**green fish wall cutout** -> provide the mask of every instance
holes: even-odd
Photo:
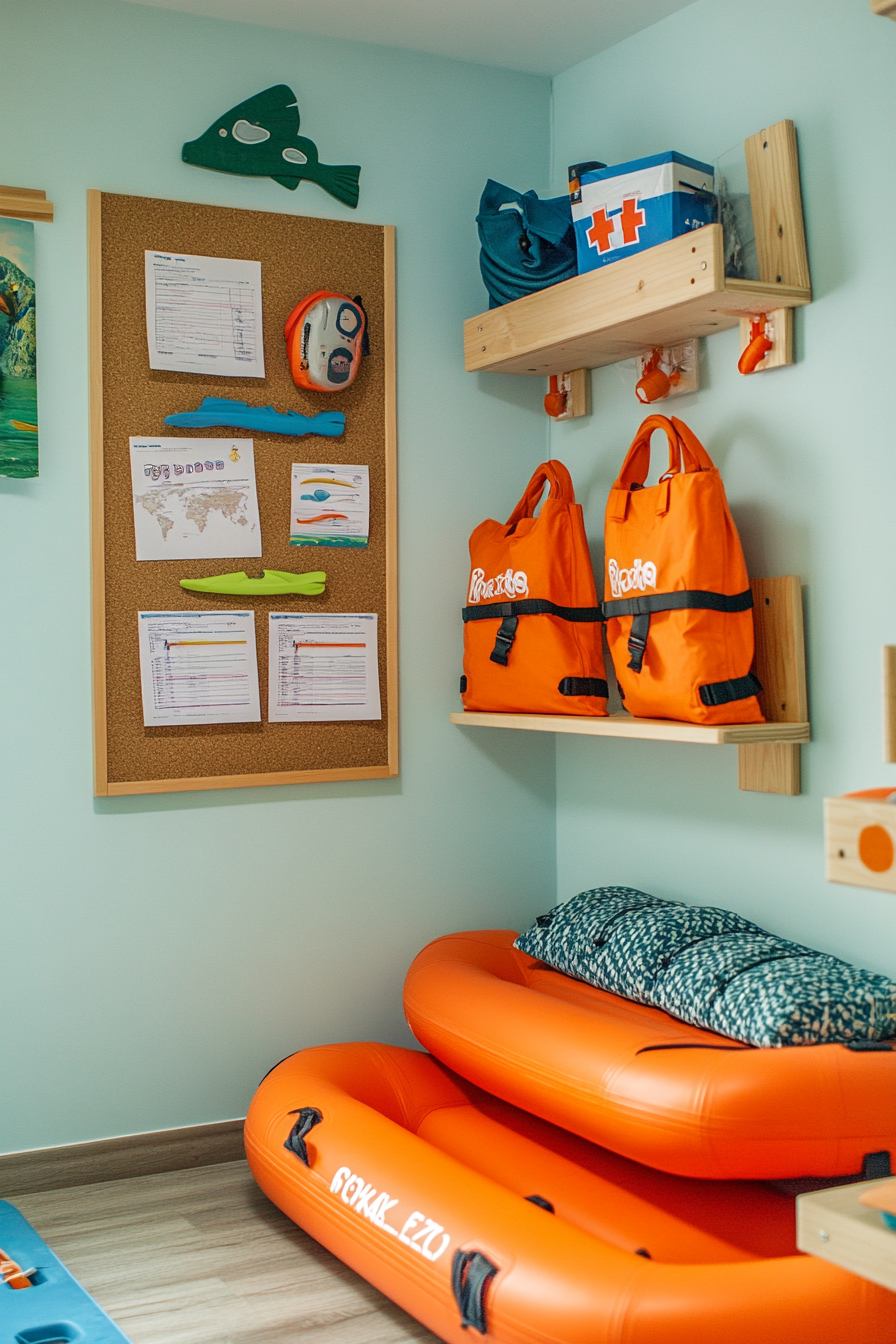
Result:
[[[295,93],[287,86],[281,84],[270,88],[239,104],[217,120],[198,138],[183,145],[182,160],[190,164],[239,175],[268,176],[288,189],[295,190],[301,180],[312,180],[345,205],[354,208],[358,204],[360,167],[356,165],[331,166],[319,162],[318,149],[311,139],[298,135],[300,116]]]

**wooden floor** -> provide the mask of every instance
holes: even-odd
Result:
[[[255,1184],[244,1161],[16,1197],[11,1201],[135,1344],[404,1344],[405,1340],[437,1343],[436,1338],[295,1226],[268,1201]]]

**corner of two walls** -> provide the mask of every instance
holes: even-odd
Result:
[[[824,879],[822,797],[896,781],[893,765],[882,764],[880,646],[896,641],[894,497],[896,454],[892,424],[892,318],[896,296],[891,220],[896,216],[896,180],[890,171],[894,142],[896,26],[873,16],[865,4],[843,6],[835,0],[758,0],[748,14],[733,0],[702,0],[553,81],[553,190],[563,190],[566,164],[594,157],[615,163],[672,148],[711,162],[759,128],[786,117],[796,122],[814,301],[797,315],[796,366],[745,378],[737,373],[738,332],[729,330],[701,342],[700,392],[650,408],[685,419],[721,469],[751,575],[800,574],[804,583],[813,742],[803,749],[803,795],[793,798],[737,791],[736,749],[561,737],[557,744],[558,900],[590,886],[621,882],[673,899],[729,907],[781,934],[886,973],[896,974],[896,902],[886,893],[829,884]],[[645,411],[635,399],[633,361],[593,372],[591,417],[552,427],[551,450],[572,472],[600,574],[606,495]]]

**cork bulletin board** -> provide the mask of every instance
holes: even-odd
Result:
[[[90,322],[91,508],[95,794],[102,796],[390,777],[398,774],[394,228],[93,192],[88,193]],[[252,437],[263,552],[261,559],[210,561],[136,561],[129,451],[129,436]],[[155,250],[260,261],[266,378],[235,378],[150,370],[146,336],[144,251]],[[254,608],[262,723],[143,727],[137,611],[228,610]],[[269,610],[377,613],[382,721],[267,723],[267,618]],[[288,314],[303,297],[319,289],[363,297],[372,348],[351,388],[334,395],[296,388],[289,373],[283,329]],[[290,546],[290,468],[294,461],[366,463],[370,471],[370,529],[367,549]],[[310,415],[326,409],[346,412],[346,432],[338,438],[295,437],[232,429],[189,429],[164,426],[164,415],[195,409],[204,396],[228,397]],[[295,571],[326,570],[326,591],[320,596],[239,597],[185,591],[179,579],[240,569],[257,576],[263,568]]]

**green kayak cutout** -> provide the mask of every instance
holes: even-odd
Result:
[[[265,569],[261,578],[251,578],[244,572],[232,573],[197,579],[181,579],[181,586],[191,591],[236,595],[276,596],[289,594],[318,595],[324,592],[326,573],[321,571],[297,573]]]

